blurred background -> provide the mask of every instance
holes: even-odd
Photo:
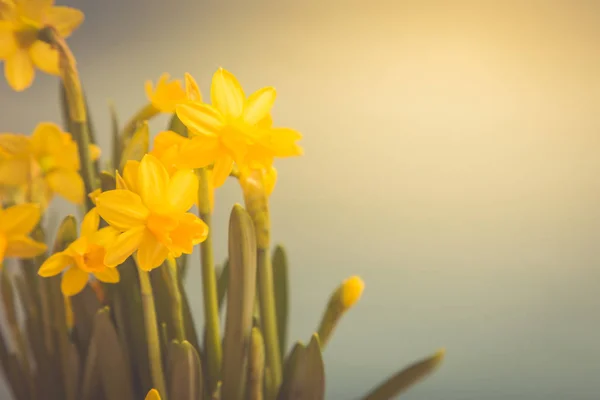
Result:
[[[65,0],[58,3],[83,9],[87,21],[68,41],[76,55],[101,146],[110,150],[108,99],[114,100],[122,122],[147,102],[143,85],[166,71],[178,78],[190,71],[208,99],[211,76],[221,66],[236,74],[247,93],[271,84],[279,91],[274,113],[276,125],[294,127],[304,134],[305,157],[278,161],[279,179],[272,199],[274,242],[286,244],[291,261],[291,339],[308,340],[332,291],[344,278],[357,273],[367,282],[362,300],[343,319],[325,353],[328,400],[356,399],[386,376],[444,346],[448,357],[438,372],[403,396],[407,400],[595,400],[600,392],[600,267],[600,2],[592,0],[431,1],[325,1]],[[39,73],[31,89],[17,95],[0,79],[0,131],[29,133],[42,120],[59,121],[57,79]],[[217,260],[225,259],[227,222],[231,204],[243,201],[233,181],[218,191],[214,231]],[[186,286],[196,315],[202,315],[199,262],[195,254]],[[166,127],[166,116],[152,122],[153,135]],[[59,200],[55,206],[72,211]]]

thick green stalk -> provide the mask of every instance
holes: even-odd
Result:
[[[58,51],[59,57],[59,65],[68,105],[72,134],[78,146],[81,169],[81,174],[84,182],[86,194],[91,192],[97,188],[98,184],[96,177],[96,172],[94,164],[91,159],[89,150],[90,138],[90,133],[88,124],[86,103],[83,94],[75,59],[66,43],[54,27],[48,26],[40,30],[38,34],[39,39],[47,43]],[[85,203],[88,210],[94,206],[88,196],[85,197]]]
[[[205,354],[207,359],[208,379],[207,385],[210,393],[216,387],[220,374],[222,362],[222,346],[220,334],[220,328],[216,273],[214,265],[211,226],[211,215],[209,197],[210,197],[207,172],[204,168],[198,170],[199,182],[199,191],[198,193],[200,218],[208,225],[209,229],[208,235],[205,241],[201,243],[201,260],[204,312],[206,323],[206,345]]]
[[[257,284],[261,326],[264,337],[266,358],[266,367],[271,375],[270,386],[266,388],[266,394],[276,393],[282,381],[282,360],[280,351],[274,290],[273,273],[271,258],[269,253],[270,245],[270,219],[268,199],[262,183],[263,179],[261,171],[254,171],[251,176],[240,180],[245,200],[247,210],[252,218],[255,227],[257,243]]]
[[[157,389],[162,396],[163,400],[166,399],[166,388],[164,375],[162,365],[162,360],[159,336],[155,309],[154,298],[149,275],[147,271],[138,270],[139,282],[140,284],[146,331],[148,346],[148,350],[153,387]]]
[[[165,281],[166,281],[170,297],[171,297],[172,317],[175,333],[175,337],[178,342],[182,342],[186,340],[183,314],[182,299],[177,280],[177,266],[175,261],[173,258],[169,257],[166,264],[161,267],[161,272]]]

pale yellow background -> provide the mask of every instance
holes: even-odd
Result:
[[[114,99],[123,120],[146,101],[142,83],[167,71],[180,78],[187,71],[196,77],[206,98],[212,73],[221,65],[236,74],[248,92],[273,84],[280,94],[273,114],[277,124],[296,128],[304,134],[305,157],[278,162],[280,181],[272,198],[275,240],[286,244],[292,261],[292,338],[307,340],[331,291],[345,277],[359,273],[367,283],[362,301],[343,320],[325,354],[329,399],[353,399],[394,370],[445,345],[448,359],[436,375],[403,397],[409,400],[594,400],[600,397],[600,272],[600,0],[546,1],[319,1],[69,0],[88,14],[86,24],[70,39],[88,94],[101,146],[110,148],[107,99]],[[30,132],[40,120],[59,120],[55,79],[39,75],[31,89],[22,94],[11,93],[3,81],[0,85],[0,131]],[[214,231],[219,261],[225,257],[227,214],[232,203],[240,198],[233,182],[218,192]],[[188,289],[196,314],[201,317],[200,275],[196,267],[189,277]],[[165,117],[152,124],[154,134],[166,124]]]

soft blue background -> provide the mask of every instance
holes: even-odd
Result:
[[[406,400],[594,400],[600,397],[600,271],[600,77],[600,3],[593,1],[377,1],[314,1],[72,0],[62,3],[83,9],[88,19],[69,41],[77,58],[103,148],[110,149],[107,99],[113,99],[123,120],[146,102],[143,83],[167,71],[178,78],[188,71],[196,77],[206,99],[212,73],[221,66],[235,73],[248,92],[266,85],[276,86],[279,96],[274,113],[275,123],[296,128],[304,134],[305,157],[278,162],[280,181],[272,198],[274,239],[287,245],[292,265],[292,310],[291,337],[306,340],[316,326],[329,294],[344,278],[357,273],[367,282],[362,301],[343,319],[325,353],[328,400],[356,398],[385,376],[444,345],[448,358],[433,376],[405,395]],[[56,79],[39,74],[32,88],[21,94],[12,93],[3,81],[0,85],[0,131],[29,132],[42,120],[58,121]],[[218,191],[214,231],[218,260],[225,258],[227,217],[231,204],[240,200],[239,189],[231,182]],[[200,273],[193,267],[187,286],[195,312],[201,316]],[[166,125],[166,117],[152,123],[154,135]]]

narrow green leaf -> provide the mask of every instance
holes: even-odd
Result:
[[[273,273],[275,296],[276,315],[277,319],[278,333],[280,348],[280,353],[283,358],[284,356],[287,345],[287,337],[289,305],[289,298],[288,289],[289,285],[288,270],[288,264],[285,250],[281,245],[277,245],[274,250],[272,265],[273,265]]]
[[[298,341],[295,344],[287,358],[284,364],[283,377],[282,384],[280,388],[277,396],[277,400],[285,400],[289,399],[292,380],[293,380],[297,369],[300,363],[303,359],[304,352],[306,351],[306,347],[303,343]],[[268,369],[266,372],[268,378]]]
[[[101,189],[103,192],[116,189],[116,185],[115,176],[109,172],[105,171],[100,172]]]
[[[201,364],[199,356],[193,346],[187,341],[180,342],[174,341],[169,344],[168,378],[169,398],[180,400],[195,400],[201,398],[204,390],[203,386]]]
[[[222,307],[225,299],[227,291],[227,287],[229,280],[229,262],[226,258],[217,279],[217,285],[218,307],[220,311]]]
[[[431,356],[415,363],[391,377],[373,390],[362,399],[365,400],[387,400],[397,396],[428,375],[436,369],[444,358],[445,352],[443,349]]]
[[[89,343],[87,351],[87,357],[85,361],[83,372],[80,394],[82,400],[93,400],[101,387],[100,368],[98,362],[98,353],[103,350],[97,348],[97,342],[94,340]]]
[[[111,320],[108,307],[98,311],[94,318],[94,324],[93,339],[98,352],[97,357],[104,393],[108,399],[134,399],[133,389],[131,385],[131,377],[129,367],[121,350],[120,342],[114,326]]]
[[[112,165],[113,169],[117,169],[120,163],[120,159],[122,152],[120,140],[119,120],[117,112],[114,103],[110,101],[109,106],[109,110],[111,119],[112,145]]]
[[[84,359],[91,339],[94,317],[100,308],[101,307],[100,303],[93,290],[89,285],[86,285],[82,291],[76,295],[71,297],[74,320],[74,330],[73,334],[75,338],[75,342],[78,348],[79,353],[82,354]]]
[[[231,212],[229,226],[229,267],[230,271],[228,281],[226,318],[223,345],[223,362],[221,394],[223,398],[232,400],[241,399],[244,394],[246,375],[247,352],[249,347],[252,327],[252,317],[254,301],[256,290],[256,241],[253,223],[249,215],[240,205],[236,204]]]
[[[247,400],[262,400],[264,389],[263,385],[264,381],[265,357],[264,341],[261,333],[259,327],[252,327],[251,341],[249,353],[248,372],[248,393]]]
[[[123,171],[125,164],[128,160],[140,161],[144,155],[148,152],[149,148],[150,135],[148,122],[144,121],[141,125],[135,132],[122,151],[119,164],[119,171]]]

